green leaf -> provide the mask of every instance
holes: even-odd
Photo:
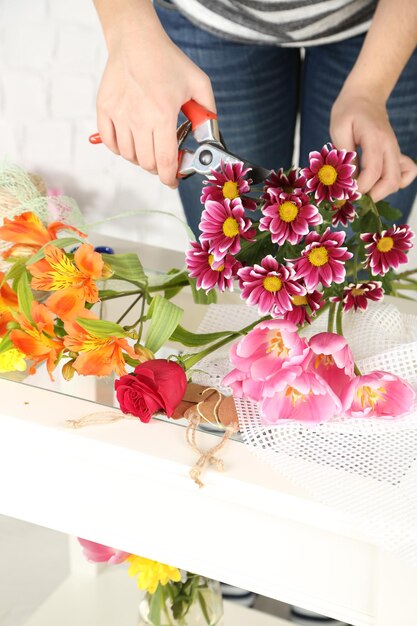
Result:
[[[205,305],[217,302],[217,295],[214,289],[210,291],[206,294],[203,289],[197,289],[196,284],[196,278],[187,277],[190,284],[192,292],[194,302],[197,304],[203,304]]]
[[[179,286],[175,287],[171,287],[167,289],[165,289],[164,294],[163,294],[166,299],[169,300],[173,298],[176,295],[182,290],[183,286]]]
[[[374,213],[370,211],[365,214],[364,216],[360,218],[359,223],[359,231],[363,233],[374,233],[379,231],[379,220],[378,216]]]
[[[149,285],[153,290],[159,289],[161,290],[165,288],[179,285],[183,285],[187,283],[188,278],[188,274],[186,270],[174,268],[166,273],[153,275],[149,277]]]
[[[77,318],[77,322],[82,328],[96,337],[101,338],[105,338],[113,336],[118,337],[126,337],[126,333],[120,325],[113,322],[108,321],[104,320],[95,320],[83,318]]]
[[[101,254],[106,264],[110,266],[114,274],[111,278],[124,279],[130,282],[137,283],[141,285],[146,285],[148,280],[138,256],[136,253],[128,253],[124,254],[116,254],[112,255],[106,254]]]
[[[165,599],[162,587],[159,583],[156,590],[151,596],[149,604],[149,619],[151,623],[155,626],[161,626],[161,615],[163,603],[165,602]]]
[[[206,621],[209,626],[210,624],[210,617],[208,611],[206,602],[203,593],[199,590],[197,593],[198,600],[203,614]]]
[[[172,334],[180,321],[183,314],[183,309],[174,304],[160,295],[155,295],[152,301],[146,317],[151,320],[148,330],[145,345],[149,349],[153,352],[155,352],[162,347]]]
[[[391,206],[388,202],[384,201],[378,201],[376,205],[380,215],[387,220],[391,222],[395,222],[402,217],[402,211],[396,208]]]
[[[50,241],[46,244],[36,253],[26,261],[26,266],[33,264],[40,260],[44,257],[45,248],[50,245],[52,245],[61,248],[65,248],[72,245],[77,244],[85,243],[85,241],[79,238],[73,237],[64,237],[54,240]]]
[[[31,313],[31,305],[33,301],[33,295],[29,283],[27,272],[23,272],[19,278],[17,285],[17,293],[19,310],[23,313],[26,318],[30,321],[32,320]]]
[[[187,347],[194,347],[206,345],[224,337],[234,334],[234,331],[223,331],[210,333],[198,334],[185,330],[181,325],[177,325],[169,340],[178,342]]]
[[[370,196],[365,194],[357,201],[360,208],[359,215],[363,216],[369,212],[375,212],[375,204],[371,198],[370,197]]]
[[[11,266],[5,275],[1,284],[3,285],[6,281],[19,279],[22,274],[25,270],[26,263],[25,259],[17,259]]]
[[[11,349],[15,346],[14,345],[10,339],[9,334],[8,332],[6,335],[4,335],[0,342],[0,354],[5,352],[10,349]]]
[[[247,265],[252,265],[260,261],[258,260],[269,254],[275,255],[276,247],[272,242],[267,232],[257,233],[257,240],[254,242],[242,241],[240,251],[236,256],[237,259]]]

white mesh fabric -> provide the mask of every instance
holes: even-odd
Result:
[[[28,174],[25,170],[15,164],[5,161],[0,164],[0,225],[2,225],[5,217],[10,219],[24,212],[30,211],[36,214],[43,223],[47,224],[52,221],[60,221],[76,227],[82,230],[84,222],[81,212],[76,202],[72,198],[58,195],[48,196],[45,184],[40,177]],[[9,264],[1,259],[1,253],[8,248],[11,244],[0,240],[0,270],[5,271],[9,270]]]
[[[371,540],[417,566],[417,404],[408,416],[392,421],[369,419],[351,419],[341,418],[315,426],[308,426],[295,422],[284,422],[275,426],[262,426],[256,404],[242,399],[235,399],[243,441],[257,454],[277,471],[286,475],[324,503],[344,511]],[[401,314],[394,305],[383,303],[373,303],[366,312],[353,313],[344,317],[344,331],[362,372],[366,373],[376,369],[390,371],[404,378],[417,389],[417,316]],[[206,332],[229,328],[232,321],[241,327],[253,321],[254,312],[247,307],[214,306],[210,308],[200,330]],[[222,378],[231,367],[223,350],[219,357],[207,359],[199,366],[207,373],[199,379],[202,383],[219,386]],[[306,337],[327,329],[327,320],[323,316],[304,332]]]

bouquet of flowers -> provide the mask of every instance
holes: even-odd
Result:
[[[256,307],[263,320],[231,348],[230,357],[234,368],[222,382],[231,387],[235,395],[259,403],[262,424],[273,424],[289,419],[316,423],[343,415],[349,417],[391,417],[405,414],[412,407],[415,393],[407,382],[390,373],[377,371],[361,376],[343,334],[342,314],[351,311],[365,311],[370,301],[381,301],[386,293],[406,297],[403,292],[417,289],[416,270],[396,272],[406,261],[414,235],[407,224],[393,225],[402,213],[385,202],[374,203],[369,196],[360,197],[354,176],[356,153],[338,150],[328,143],[320,152],[310,152],[308,168],[274,172],[254,199],[248,174],[240,165],[227,164],[205,182],[201,200],[204,205],[201,221],[199,242],[193,242],[187,254],[187,265],[191,276],[197,279],[197,287],[206,291],[232,289],[234,280],[238,281],[242,298],[248,305]],[[325,312],[328,317],[327,331],[313,336],[309,342],[297,332]]]
[[[139,608],[140,618],[139,626],[195,626],[200,623],[209,626],[216,626],[220,621],[223,614],[223,606],[219,583],[198,575],[188,572],[182,572],[177,568],[149,559],[122,551],[87,540],[78,538],[85,556],[91,563],[99,563],[120,564],[125,562],[129,564],[128,574],[132,577],[136,578],[138,587],[147,593]]]
[[[185,393],[188,372],[202,359],[218,348],[240,338],[231,348],[232,371],[224,381],[236,393],[259,403],[266,424],[289,418],[318,422],[343,415],[390,416],[402,414],[410,408],[415,393],[407,383],[388,373],[375,372],[361,378],[343,336],[342,313],[366,309],[369,301],[382,300],[384,293],[398,295],[417,288],[416,270],[396,272],[405,262],[414,237],[408,225],[390,225],[401,216],[385,202],[374,203],[369,196],[360,198],[354,176],[356,154],[325,145],[320,152],[312,152],[308,169],[273,172],[261,190],[251,189],[249,174],[241,165],[226,164],[203,183],[200,241],[192,241],[186,257],[188,271],[174,269],[158,277],[147,275],[137,254],[107,254],[93,248],[83,231],[67,221],[41,218],[39,208],[52,202],[32,185],[30,193],[0,227],[0,239],[7,267],[0,277],[0,370],[28,370],[30,375],[44,362],[51,377],[58,367],[67,380],[76,375],[117,376],[116,392],[122,411],[147,421],[159,410],[171,416]],[[192,333],[181,326],[182,309],[171,300],[185,286],[191,287],[197,303],[215,302],[215,290],[232,289],[237,280],[243,301],[259,311],[260,320],[237,331],[221,330],[207,334]],[[116,321],[100,319],[96,305],[102,301],[130,296],[129,305]],[[328,315],[328,331],[308,341],[297,332],[326,311]],[[21,187],[30,188],[31,180],[18,168],[4,168],[0,181],[14,179],[17,198]],[[168,340],[180,343],[185,351],[168,359],[155,359],[155,354]],[[122,324],[127,314],[137,310],[137,318],[133,324]]]

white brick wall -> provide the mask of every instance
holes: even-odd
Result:
[[[42,174],[50,186],[61,186],[67,194],[76,198],[90,223],[125,211],[163,209],[182,217],[182,211],[177,193],[161,185],[157,179],[115,156],[102,146],[91,146],[87,136],[96,131],[95,112],[95,96],[106,58],[106,53],[98,20],[91,0],[0,0],[0,158],[6,156],[32,171]],[[145,215],[109,223],[101,227],[104,231],[136,240],[184,249],[187,243],[185,232],[179,223],[168,217]]]

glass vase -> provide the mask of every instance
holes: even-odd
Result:
[[[181,582],[170,582],[164,586],[159,585],[154,594],[147,593],[139,606],[139,617],[138,626],[223,626],[223,602],[219,582],[194,574],[188,574]]]

